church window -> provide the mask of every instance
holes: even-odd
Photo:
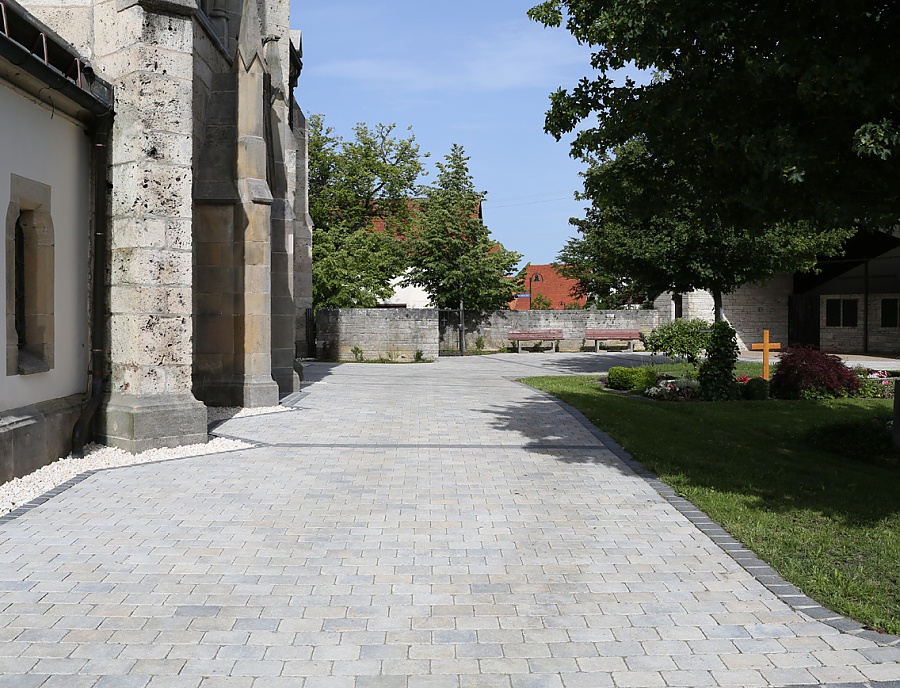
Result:
[[[895,328],[900,326],[900,318],[898,318],[898,299],[882,299],[881,304],[881,327],[886,328]]]

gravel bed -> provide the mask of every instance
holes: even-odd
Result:
[[[84,459],[75,459],[70,455],[29,474],[0,485],[0,515],[5,514],[78,475],[89,470],[138,464],[186,457],[212,454],[252,447],[250,443],[229,439],[211,437],[209,443],[148,450],[139,454],[132,454],[117,448],[94,444],[86,445]],[[250,411],[258,411],[261,409],[244,409]]]

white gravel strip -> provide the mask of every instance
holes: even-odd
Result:
[[[254,408],[232,407],[207,407],[208,423],[212,423],[237,417],[243,417],[261,415],[290,410],[282,406],[274,406],[270,407],[258,407]]]
[[[250,443],[224,438],[211,438],[208,443],[166,448],[153,449],[137,454],[130,454],[120,449],[94,444],[86,445],[84,459],[75,459],[70,455],[44,467],[24,477],[15,479],[0,486],[0,515],[5,514],[39,496],[74,477],[88,470],[130,465],[237,450],[252,447]],[[260,409],[245,409],[249,411],[256,411]]]

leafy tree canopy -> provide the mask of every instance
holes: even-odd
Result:
[[[454,144],[444,163],[437,162],[438,174],[435,183],[420,189],[420,211],[405,243],[411,265],[404,284],[421,286],[438,308],[456,308],[463,304],[466,309],[505,309],[521,283],[511,278],[522,255],[505,249],[500,243],[493,240],[480,215],[480,204],[487,192],[476,192],[462,145]]]
[[[392,281],[402,273],[406,259],[397,237],[407,233],[411,219],[410,200],[415,196],[417,181],[423,169],[422,155],[413,135],[403,138],[394,137],[394,125],[377,125],[374,130],[361,123],[354,128],[355,140],[345,141],[325,125],[321,114],[309,119],[309,181],[310,213],[314,223],[313,242],[313,296],[315,307],[371,307],[393,294]],[[384,227],[384,231],[375,231],[376,222]]]
[[[683,0],[546,0],[529,11],[530,17],[548,26],[565,26],[579,42],[593,47],[591,66],[598,71],[571,89],[554,92],[544,128],[558,138],[578,129],[572,148],[573,156],[592,161],[641,136],[656,161],[674,172],[674,181],[665,180],[653,202],[657,207],[672,198],[672,188],[685,179],[704,202],[696,210],[740,227],[757,228],[783,221],[808,221],[820,227],[885,227],[900,220],[900,3],[883,0],[821,0],[794,2],[775,0],[718,0],[714,2],[687,2]],[[650,83],[613,83],[613,71],[629,65],[658,74]],[[586,190],[594,198],[599,192],[587,178]]]
[[[691,186],[652,160],[641,142],[632,141],[616,150],[615,155],[592,169],[591,174],[599,185],[615,191],[595,198],[584,219],[573,218],[570,222],[577,227],[581,237],[571,240],[557,259],[570,265],[573,271],[615,277],[654,296],[666,291],[687,292],[697,289],[710,290],[716,301],[718,319],[722,294],[729,293],[744,284],[762,280],[776,273],[811,269],[819,256],[836,254],[853,230],[818,231],[811,223],[777,223],[757,231],[735,227],[715,218],[700,218],[697,211],[699,202]],[[666,211],[655,215],[637,214],[630,209],[644,205],[646,194],[656,194],[664,176],[673,194],[665,203]]]

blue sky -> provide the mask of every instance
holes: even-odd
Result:
[[[396,124],[401,132],[411,125],[422,150],[430,152],[429,169],[458,143],[465,147],[476,188],[488,192],[483,217],[493,236],[509,249],[524,254],[523,262],[550,263],[574,231],[567,219],[582,214],[583,204],[573,199],[582,165],[568,157],[569,145],[543,132],[544,114],[549,105],[548,95],[559,87],[571,87],[590,70],[588,49],[580,46],[565,29],[547,29],[527,19],[526,12],[538,0],[461,0],[441,2],[331,0],[325,4],[293,1],[291,27],[303,31],[304,68],[295,96],[306,114],[324,114],[326,123],[347,139],[355,122]]]

